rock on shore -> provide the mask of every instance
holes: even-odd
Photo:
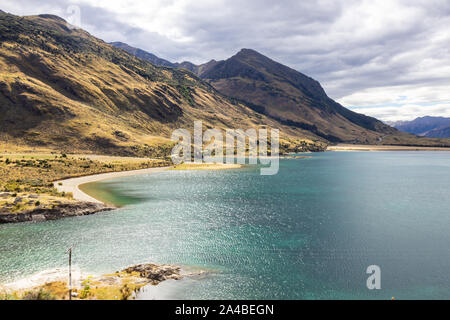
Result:
[[[171,279],[176,280],[180,280],[182,277],[180,273],[181,270],[180,267],[169,265],[145,264],[140,264],[124,269],[122,272],[130,274],[138,273],[140,277],[148,280],[154,284],[167,280]]]
[[[78,279],[73,280],[72,299],[77,300],[123,300],[134,299],[139,290],[144,287],[150,285],[157,285],[166,280],[180,280],[189,274],[182,274],[180,267],[171,265],[149,264],[139,264],[114,273],[98,276],[87,276],[80,273]],[[37,300],[48,299],[65,300],[69,299],[69,290],[67,280],[67,272],[63,274],[58,274],[54,275],[53,279],[47,279],[39,284],[34,283],[32,286],[26,286],[14,284],[6,285],[2,291],[14,299],[30,299]],[[2,298],[2,293],[0,290],[0,301]],[[21,281],[27,284],[27,281]]]
[[[56,205],[51,208],[38,208],[31,210],[18,213],[4,213],[0,212],[0,224],[8,223],[29,222],[31,221],[38,222],[50,220],[55,220],[67,217],[89,215],[104,211],[109,211],[115,208],[98,203],[80,202],[75,202],[73,203],[64,203]]]

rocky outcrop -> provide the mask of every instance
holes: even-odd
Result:
[[[145,264],[140,264],[124,269],[122,272],[129,274],[138,273],[140,277],[150,281],[152,284],[157,284],[163,281],[171,279],[176,280],[180,280],[182,277],[180,273],[181,271],[180,267],[169,265]]]
[[[89,215],[104,211],[109,211],[115,209],[112,207],[106,206],[102,204],[83,202],[77,202],[73,203],[65,203],[48,208],[37,208],[33,210],[17,213],[4,213],[0,212],[0,224],[9,223],[28,222],[32,221],[39,222],[51,220],[55,220],[67,217]]]
[[[173,265],[157,264],[139,264],[114,273],[98,276],[87,276],[80,274],[74,278],[72,292],[72,300],[123,300],[134,299],[139,291],[146,286],[154,286],[165,280],[180,280],[185,276],[193,276],[201,273],[190,273],[182,272],[181,268]],[[21,285],[15,284],[9,284],[2,287],[0,284],[0,301],[2,293],[6,293],[13,298],[18,299],[28,299],[39,300],[48,299],[65,300],[69,299],[69,290],[67,280],[67,273],[65,269],[63,273],[56,272],[46,273],[45,280],[38,283],[35,281],[21,281]],[[25,283],[33,284],[29,286],[23,285]]]

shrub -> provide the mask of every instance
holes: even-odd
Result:
[[[18,297],[14,294],[10,294],[4,293],[6,294],[0,294],[0,300],[18,300]]]
[[[80,298],[82,299],[86,299],[90,294],[90,287],[91,283],[90,276],[89,278],[82,282],[82,285],[85,287],[81,290],[80,294]]]
[[[50,292],[46,291],[41,288],[39,291],[32,291],[25,293],[24,297],[23,295],[23,300],[55,300],[55,298]]]
[[[19,192],[21,191],[21,187],[20,186],[17,182],[11,181],[7,183],[4,188],[6,192]]]

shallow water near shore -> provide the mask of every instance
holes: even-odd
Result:
[[[118,207],[122,207],[127,205],[131,205],[139,203],[145,201],[145,198],[143,198],[127,194],[122,193],[117,191],[117,187],[121,182],[117,182],[113,181],[111,182],[107,181],[100,184],[98,182],[86,183],[79,186],[79,189],[83,192],[100,201],[104,203]]]
[[[274,176],[260,176],[258,167],[221,171],[170,171],[148,175],[134,176],[97,183],[96,188],[106,187],[114,197],[139,200],[114,211],[88,216],[38,223],[0,225],[0,283],[10,282],[41,271],[66,266],[66,248],[75,245],[73,262],[85,273],[111,273],[130,265],[147,262],[174,264],[213,271],[203,278],[165,284],[163,298],[190,299],[383,299],[450,298],[450,213],[450,152],[329,152],[309,155],[310,159],[280,160],[280,173]],[[368,290],[366,286],[366,268],[378,264],[381,268],[381,290]],[[158,295],[150,290],[147,298],[154,298]],[[145,290],[138,298],[146,298]]]

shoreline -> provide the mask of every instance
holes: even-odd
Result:
[[[150,286],[153,299],[160,296],[160,283],[167,281],[177,282],[182,279],[202,274],[206,271],[201,270],[196,272],[182,269],[178,266],[159,264],[141,264],[129,267],[121,271],[109,274],[99,275],[91,275],[76,268],[74,274],[74,299],[80,299],[79,294],[83,292],[84,282],[95,283],[93,291],[87,299],[104,300],[115,300],[125,287],[131,293],[123,299],[134,299],[139,297],[140,290]],[[81,185],[123,177],[157,173],[172,169],[177,170],[174,166],[166,166],[134,170],[105,173],[64,179],[53,182],[54,187],[60,192],[72,192],[77,205],[83,205],[88,208],[81,214],[77,212],[58,217],[74,216],[92,214],[102,211],[114,210],[115,208],[96,199],[80,189]],[[68,272],[63,268],[54,268],[56,269],[45,270],[10,283],[0,284],[0,294],[17,296],[29,293],[35,294],[41,290],[59,295],[63,292],[69,292],[64,273]],[[218,165],[210,166],[205,165],[197,167],[177,169],[180,170],[213,170],[241,168],[241,165]],[[41,213],[42,219],[28,219],[37,222],[50,220]],[[56,299],[67,299],[66,294]],[[90,210],[92,206],[97,210]],[[99,297],[95,294],[99,291]],[[107,297],[103,291],[107,292]]]
[[[151,288],[157,293],[159,288],[159,284],[166,281],[177,281],[202,274],[206,271],[200,270],[195,272],[191,270],[183,269],[179,266],[166,264],[143,263],[125,267],[120,271],[103,274],[99,273],[88,273],[75,266],[72,271],[72,300],[131,300],[139,297],[141,290],[149,286],[158,288]],[[7,298],[17,300],[26,300],[34,297],[37,300],[69,300],[68,268],[64,267],[60,267],[42,271],[31,275],[27,277],[0,285],[0,300]]]
[[[328,146],[326,151],[450,151],[450,147],[428,147],[408,146],[404,146],[382,145],[361,145],[343,144],[339,144],[334,146]]]
[[[158,167],[127,171],[112,172],[93,175],[78,177],[55,181],[53,184],[58,191],[59,192],[72,193],[74,200],[78,200],[78,201],[95,203],[100,204],[106,204],[97,199],[81,191],[79,187],[84,184],[103,181],[117,178],[137,175],[157,173],[170,169],[173,166],[168,166],[166,167]]]
[[[116,209],[115,207],[109,206],[99,203],[84,202],[78,201],[80,202],[71,202],[59,204],[50,208],[38,208],[18,213],[11,213],[7,214],[3,213],[0,214],[0,224],[31,222],[41,222],[60,219],[68,217],[72,217],[90,215],[106,211],[110,211]]]
[[[221,170],[236,169],[244,167],[242,165],[234,164],[182,164],[184,165],[159,167],[134,170],[113,172],[91,175],[71,178],[54,181],[53,184],[58,192],[72,193],[73,199],[82,202],[88,202],[97,204],[108,205],[83,191],[79,188],[83,185],[117,178],[140,175],[157,173],[169,170],[184,170],[188,171],[203,170],[212,170],[210,171]]]

